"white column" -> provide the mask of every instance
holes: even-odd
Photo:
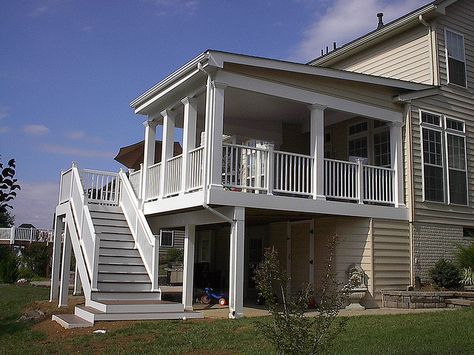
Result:
[[[226,84],[220,83],[213,81],[212,83],[211,98],[211,122],[208,142],[210,143],[209,150],[210,148],[210,186],[221,188],[222,186],[222,158],[223,152],[222,143],[224,112],[224,91],[226,87]]]
[[[394,199],[395,207],[404,207],[404,192],[403,169],[403,162],[402,139],[402,124],[393,122],[390,126],[390,141],[391,163],[391,167],[395,170],[393,186],[394,190]]]
[[[82,294],[82,287],[79,272],[77,262],[76,264],[75,271],[74,288],[73,295],[78,295]]]
[[[146,189],[148,176],[147,172],[149,167],[154,164],[155,160],[155,152],[156,130],[157,122],[154,120],[148,120],[143,123],[145,127],[144,150],[144,159],[143,164],[141,167],[141,179],[140,198],[144,201],[146,198]]]
[[[181,192],[183,195],[187,188],[187,183],[189,176],[189,166],[188,161],[189,155],[189,151],[196,147],[196,134],[197,112],[197,100],[194,98],[187,97],[182,100],[184,107],[183,140],[182,171]]]
[[[161,165],[160,188],[160,194],[163,199],[166,193],[166,180],[167,160],[173,157],[174,149],[174,139],[175,117],[175,113],[168,110],[164,110],[161,114],[163,117],[163,127],[162,150]]]
[[[63,307],[67,306],[68,300],[69,279],[70,275],[70,266],[72,245],[71,242],[71,238],[69,230],[69,226],[65,225],[65,232],[63,244],[63,251],[61,267],[61,278],[59,300],[59,307]]]
[[[230,244],[230,252],[229,299],[229,318],[233,319],[243,317],[243,299],[244,277],[244,263],[245,229],[245,208],[241,207],[234,207],[233,219],[234,221],[231,227]]]
[[[193,282],[194,266],[195,244],[195,225],[186,225],[185,228],[184,251],[183,279],[182,303],[183,303],[185,310],[193,310]]]
[[[313,158],[313,173],[312,177],[313,197],[315,199],[325,199],[324,190],[324,113],[325,107],[315,104],[310,106],[311,113],[310,120],[310,154]]]
[[[14,244],[15,240],[15,228],[16,227],[12,226],[10,232],[10,244]]]
[[[53,246],[52,267],[51,278],[50,301],[51,302],[58,300],[59,286],[60,265],[61,253],[61,236],[64,230],[63,217],[56,217],[55,220],[54,233]]]

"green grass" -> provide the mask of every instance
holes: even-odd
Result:
[[[32,331],[32,324],[16,322],[26,304],[34,300],[47,299],[48,289],[0,285],[0,354],[25,353],[33,354],[54,353],[77,353],[94,354],[98,353],[113,354],[142,353],[176,354],[181,353],[197,353],[201,354],[216,353],[268,354],[273,352],[272,347],[255,327],[255,319],[187,321],[166,321],[126,323],[119,327],[114,327],[112,323],[103,323],[99,325],[108,330],[106,335],[93,335],[91,330],[76,332],[69,332],[65,335],[53,338],[42,331]],[[463,354],[474,353],[474,308],[459,310],[420,314],[381,316],[369,316],[353,317],[348,320],[346,331],[338,337],[332,352],[336,354]]]

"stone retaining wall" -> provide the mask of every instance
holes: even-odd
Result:
[[[445,308],[451,306],[447,304],[446,300],[456,298],[474,298],[474,292],[458,291],[436,291],[432,292],[412,291],[382,291],[382,303],[383,307],[390,308],[418,309],[423,308]]]

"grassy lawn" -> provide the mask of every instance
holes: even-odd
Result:
[[[0,285],[0,354],[72,353],[76,352],[90,354],[103,353],[110,354],[143,353],[175,354],[179,353],[208,354],[231,354],[235,353],[252,354],[266,354],[274,352],[272,347],[255,328],[255,319],[244,319],[236,321],[220,320],[186,321],[127,322],[99,323],[93,329],[107,329],[107,335],[94,335],[91,329],[65,330],[51,321],[49,312],[54,309],[43,301],[27,307],[46,309],[47,318],[36,324],[16,322],[25,306],[35,300],[47,300],[49,290],[42,288]],[[347,329],[338,339],[333,352],[339,354],[461,354],[474,353],[474,308],[469,309],[420,314],[354,317],[349,319]]]

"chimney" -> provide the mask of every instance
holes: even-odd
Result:
[[[383,21],[383,13],[377,13],[378,20],[378,24],[377,29],[379,29],[383,27],[384,26]]]

